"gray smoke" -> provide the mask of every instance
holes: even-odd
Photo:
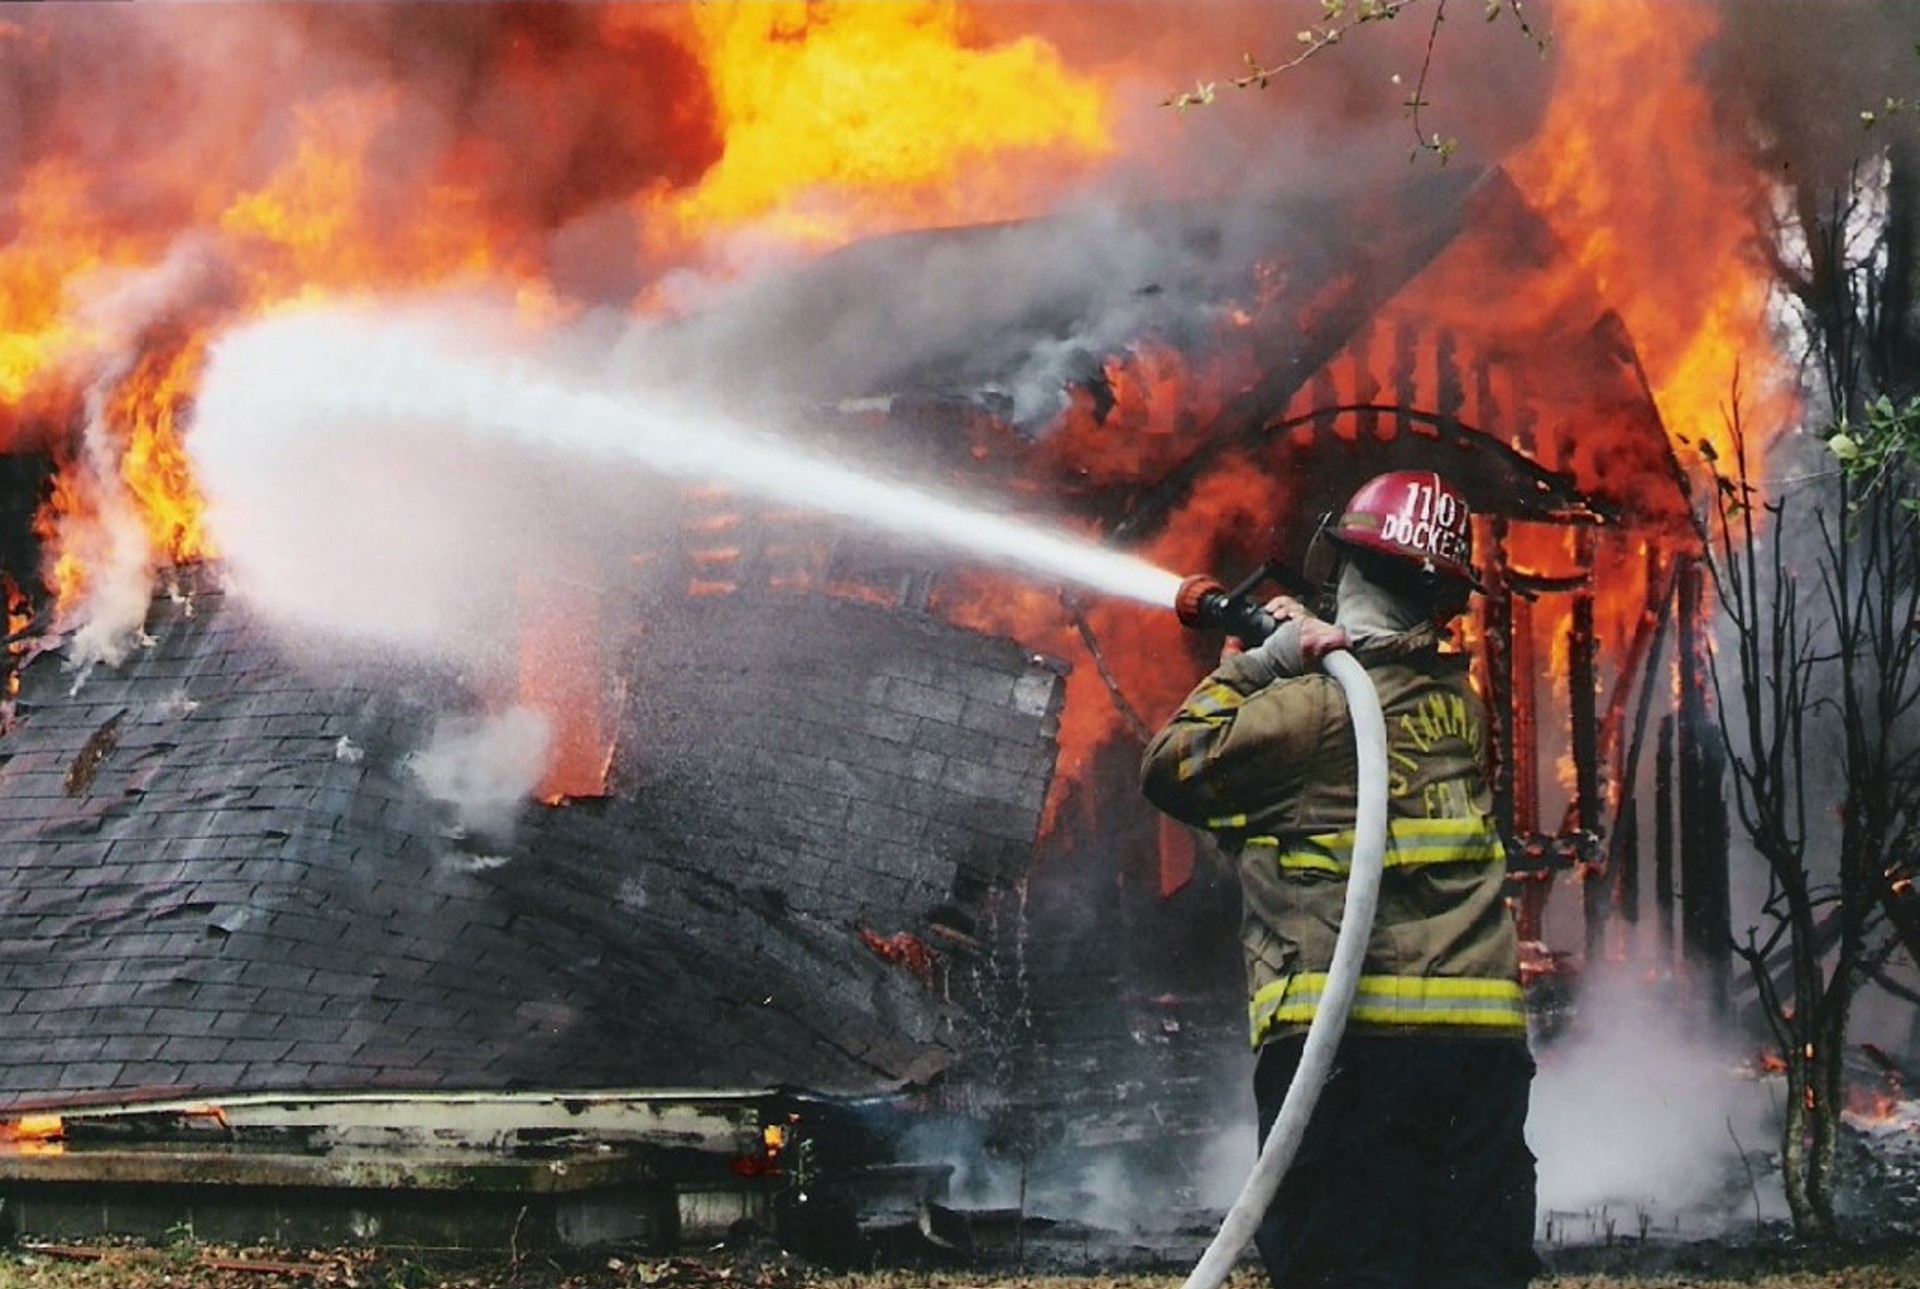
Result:
[[[458,832],[497,837],[509,832],[519,812],[539,784],[547,764],[552,737],[551,721],[545,714],[517,706],[489,717],[452,717],[440,721],[427,747],[412,755],[408,765],[429,796],[449,807]]]
[[[1764,1161],[1777,1146],[1778,1085],[1757,1077],[1743,1044],[1629,967],[1597,964],[1583,980],[1578,1030],[1538,1051],[1539,1067],[1528,1122],[1528,1139],[1539,1160],[1539,1203],[1543,1227],[1577,1241],[1600,1236],[1609,1219],[1630,1235],[1643,1220],[1660,1234],[1700,1238],[1754,1219],[1756,1205],[1769,1217],[1784,1211],[1778,1180]]]

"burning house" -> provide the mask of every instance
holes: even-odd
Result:
[[[1215,1142],[1244,1123],[1233,893],[1206,848],[1137,799],[1138,745],[1218,649],[1159,607],[1035,573],[924,522],[957,489],[989,528],[1044,528],[1159,570],[1239,578],[1298,557],[1323,512],[1380,469],[1438,467],[1475,503],[1490,590],[1467,628],[1497,728],[1497,792],[1542,1028],[1556,1024],[1582,963],[1631,956],[1697,995],[1725,995],[1729,848],[1701,674],[1705,604],[1688,470],[1731,449],[1717,414],[1728,353],[1767,353],[1752,275],[1719,273],[1753,231],[1724,195],[1752,177],[1698,165],[1697,255],[1650,274],[1599,217],[1660,219],[1566,174],[1621,27],[1569,17],[1594,62],[1508,75],[1524,110],[1448,167],[1285,165],[1313,182],[1211,183],[1184,201],[1124,184],[1043,198],[1058,177],[1113,166],[1097,68],[1126,86],[1092,8],[866,6],[864,16],[754,6],[222,7],[217,31],[280,69],[234,86],[274,126],[236,153],[225,108],[161,127],[131,109],[86,132],[45,68],[124,39],[137,66],[213,76],[176,13],[7,20],[0,71],[48,109],[51,143],[15,167],[0,283],[19,304],[0,371],[6,429],[0,541],[11,611],[1,766],[0,1119],[72,1149],[6,1157],[0,1191],[33,1215],[48,1186],[122,1179],[188,1189],[206,1179],[137,1169],[108,1148],[136,1139],[360,1151],[323,1180],[361,1191],[554,1192],[553,1151],[613,1147],[593,1177],[619,1199],[554,1209],[556,1238],[645,1235],[730,1213],[683,1200],[778,1178],[787,1128],[820,1121],[859,1139],[869,1169],[940,1167],[951,1198],[998,1202],[1004,1177],[1082,1219],[1102,1160],[1204,1209]],[[947,78],[1011,94],[1006,138],[956,141],[950,168],[868,177],[851,162],[896,151],[854,131],[811,172],[747,72],[776,64],[803,87],[836,38],[926,59],[888,103],[942,113]],[[452,1139],[519,1150],[522,1171],[493,1183],[406,1170],[368,1148]],[[345,302],[353,348],[244,346],[284,317]],[[131,141],[208,168],[200,187],[139,167],[116,187],[81,164]],[[410,312],[486,342],[455,362],[385,320]],[[1653,59],[1674,114],[1708,112],[1683,71]],[[1259,7],[1223,6],[1207,43],[1256,29]],[[820,462],[882,499],[828,503]],[[1192,147],[1134,161],[1191,180]],[[1223,109],[1231,132],[1301,103]],[[311,1163],[264,1181],[315,1187]]]

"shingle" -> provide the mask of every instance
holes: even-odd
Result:
[[[210,1036],[197,1030],[190,1033],[172,1033],[167,1036],[155,1059],[177,1062],[190,1069],[218,1063],[231,1040],[223,1037]]]
[[[713,619],[657,634],[630,681],[619,747],[641,761],[614,767],[621,794],[576,808],[529,808],[492,869],[487,845],[469,850],[440,833],[443,814],[400,765],[462,691],[450,680],[413,688],[316,678],[283,664],[270,637],[220,594],[200,590],[192,617],[156,613],[157,647],[72,695],[51,668],[30,667],[31,720],[0,743],[0,838],[17,842],[0,897],[0,1008],[59,982],[66,964],[113,966],[77,987],[101,1023],[102,1060],[80,1062],[94,1078],[113,1068],[131,1086],[392,1086],[478,1079],[523,1086],[589,1070],[614,1081],[752,1081],[774,1075],[842,1085],[950,1060],[925,1001],[815,910],[862,908],[889,926],[914,926],[937,902],[978,897],[968,873],[1008,850],[931,819],[986,818],[1032,840],[1045,777],[1018,772],[1051,759],[1043,709],[1006,721],[990,708],[1002,699],[1031,709],[1025,655],[998,642],[868,607],[804,600],[781,606],[793,635],[769,641],[725,625],[751,605],[718,605]],[[90,795],[68,797],[64,782],[76,753],[120,709],[121,740],[96,769]],[[50,1063],[0,1050],[0,1100],[58,1085]],[[765,1046],[726,1031],[726,1017],[781,1034]],[[723,667],[709,662],[712,638],[745,642]],[[964,724],[932,733],[922,708]],[[736,1000],[780,995],[769,1016]],[[874,676],[890,677],[887,704],[871,701]],[[363,754],[351,763],[335,756],[342,734]],[[975,769],[950,773],[956,747]],[[24,934],[32,955],[4,951]]]

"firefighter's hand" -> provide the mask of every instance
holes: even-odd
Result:
[[[1309,619],[1314,616],[1301,602],[1291,596],[1277,595],[1264,603],[1262,608],[1283,627],[1290,622]],[[1238,637],[1229,635],[1222,643],[1221,660],[1246,651],[1246,647]]]
[[[1251,660],[1271,679],[1304,674],[1329,652],[1350,647],[1350,641],[1344,629],[1320,619],[1298,600],[1281,594],[1272,598],[1262,607],[1279,622],[1279,628],[1265,641],[1251,651]]]
[[[1282,594],[1270,598],[1263,606],[1264,610],[1280,622],[1309,619],[1314,616],[1304,604],[1294,597]]]
[[[1305,661],[1315,662],[1334,650],[1350,648],[1351,642],[1344,629],[1320,619],[1298,600],[1287,595],[1277,595],[1264,605],[1266,611],[1283,624],[1290,622],[1296,623],[1299,652]]]
[[[1257,684],[1269,684],[1277,679],[1301,674],[1305,666],[1297,645],[1300,618],[1306,614],[1304,607],[1290,597],[1277,596],[1263,603],[1262,609],[1276,620],[1278,628],[1258,644],[1244,651],[1244,661],[1236,669]],[[1222,665],[1228,661],[1227,654],[1223,654]],[[1235,649],[1228,653],[1243,652]]]
[[[1309,662],[1318,662],[1330,652],[1351,648],[1351,641],[1343,628],[1310,616],[1300,621],[1299,646],[1302,657]]]

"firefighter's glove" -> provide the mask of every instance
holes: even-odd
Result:
[[[1278,599],[1267,608],[1281,619],[1278,629],[1258,645],[1238,655],[1237,667],[1249,680],[1262,685],[1281,679],[1303,675],[1316,667],[1320,659],[1333,650],[1351,647],[1348,636],[1340,627],[1317,618],[1295,602]]]
[[[1294,618],[1282,620],[1274,632],[1259,644],[1245,651],[1244,658],[1251,673],[1264,682],[1303,674],[1308,667],[1301,645],[1301,620]]]

